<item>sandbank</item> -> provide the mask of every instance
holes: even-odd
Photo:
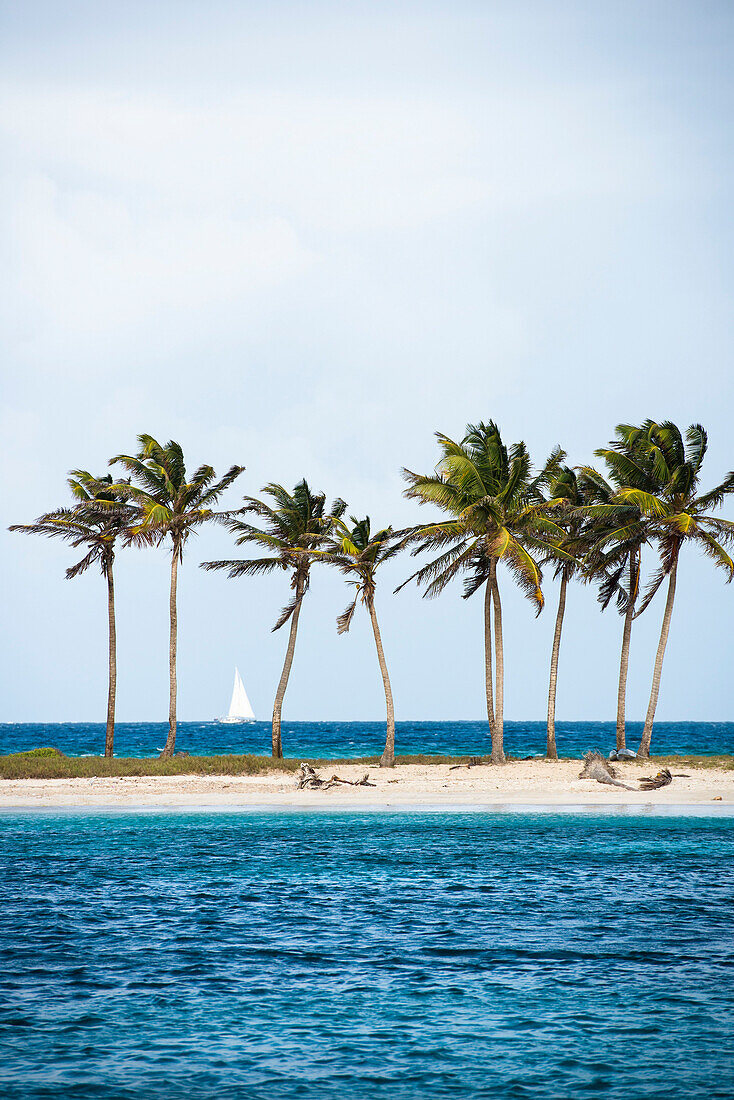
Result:
[[[360,765],[340,765],[319,772],[325,779],[334,771],[343,779],[358,780],[368,771],[373,786],[336,786],[326,790],[297,790],[295,774],[275,771],[255,776],[205,776],[199,775],[5,780],[0,783],[0,810],[27,809],[277,809],[292,810],[315,809],[450,809],[575,808],[592,810],[618,807],[631,809],[699,807],[699,811],[734,811],[734,770],[683,765],[671,767],[672,772],[686,772],[686,778],[675,777],[670,785],[653,791],[630,791],[579,778],[581,761],[514,761],[500,767],[489,765],[452,769],[446,764],[409,764],[390,769]],[[655,775],[659,765],[632,763],[618,766],[620,778],[634,786],[642,775]]]

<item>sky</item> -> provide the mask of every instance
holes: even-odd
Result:
[[[139,432],[180,440],[190,466],[247,467],[224,503],[231,507],[272,480],[291,486],[302,477],[378,525],[406,525],[428,517],[403,495],[402,467],[429,472],[438,458],[435,430],[460,439],[468,422],[496,419],[507,442],[524,439],[537,463],[559,442],[573,464],[590,462],[620,423],[652,418],[705,424],[711,441],[702,479],[708,487],[734,467],[731,350],[734,8],[712,0],[619,2],[323,2],[6,0],[0,4],[0,138],[3,148],[0,321],[3,337],[0,571],[4,628],[0,634],[0,721],[103,721],[106,701],[106,591],[99,574],[64,580],[74,552],[60,544],[5,531],[67,501],[66,472],[79,466],[101,474],[113,454],[134,452]],[[288,595],[286,576],[235,581],[198,569],[200,560],[237,556],[228,532],[210,528],[189,544],[179,581],[179,718],[199,721],[225,712],[236,663],[259,718],[269,717],[287,638],[270,630]],[[391,595],[412,564],[399,558],[385,569],[377,604],[399,720],[483,717],[482,599],[461,600],[459,586],[428,602],[412,587]],[[368,617],[359,614],[348,636],[337,637],[334,620],[349,598],[341,578],[316,569],[303,611],[285,719],[380,719],[385,705]],[[731,640],[734,587],[692,550],[684,555],[658,713],[661,719],[734,720]],[[116,561],[120,721],[167,718],[168,552],[122,551]],[[574,585],[569,593],[558,686],[559,719],[613,719],[622,622],[614,610],[600,614],[592,587]],[[543,719],[558,587],[547,577],[545,610],[538,620],[507,574],[503,576],[507,718]],[[663,605],[659,597],[634,626],[629,684],[628,717],[643,718]]]

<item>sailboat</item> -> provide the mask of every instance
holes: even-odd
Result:
[[[228,715],[220,720],[229,723],[255,721],[255,716],[238,669],[235,667],[233,690]]]

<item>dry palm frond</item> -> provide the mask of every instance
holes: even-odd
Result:
[[[593,779],[600,783],[620,787],[630,791],[636,789],[618,780],[616,771],[609,762],[605,760],[601,753],[596,751],[587,751],[584,755],[584,766],[578,777]]]
[[[643,777],[639,782],[641,790],[650,790],[657,789],[669,785],[672,781],[672,775],[668,768],[663,768],[653,777]]]

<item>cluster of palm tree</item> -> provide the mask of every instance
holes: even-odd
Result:
[[[543,569],[552,568],[560,587],[550,665],[547,722],[547,756],[556,760],[555,706],[560,650],[568,585],[573,579],[596,585],[602,610],[615,601],[623,620],[617,708],[617,750],[625,749],[625,703],[632,625],[667,580],[667,593],[646,718],[638,755],[648,757],[673,606],[680,552],[685,543],[697,546],[733,580],[734,564],[726,549],[734,543],[734,523],[711,515],[734,490],[734,471],[711,491],[699,493],[700,474],[708,443],[704,428],[694,423],[683,434],[673,423],[647,420],[639,426],[619,425],[609,446],[594,452],[605,463],[605,474],[590,466],[569,467],[560,446],[535,470],[524,441],[507,447],[495,422],[469,425],[460,443],[438,432],[440,457],[432,473],[421,475],[405,469],[406,496],[439,511],[430,521],[399,530],[387,527],[373,532],[369,517],[344,519],[348,506],[338,498],[327,508],[325,493],[313,493],[304,479],[291,492],[278,484],[265,485],[262,498],[246,496],[240,509],[216,512],[215,505],[245,467],[234,466],[218,481],[211,466],[200,466],[188,481],[181,445],[172,441],[162,446],[150,435],[138,436],[139,453],[112,458],[129,476],[116,480],[77,469],[68,478],[75,505],[44,514],[34,524],[15,525],[10,529],[62,538],[87,552],[66,574],[71,578],[98,564],[108,586],[109,684],[105,754],[113,755],[116,670],[113,564],[116,544],[171,547],[169,730],[162,756],[173,755],[176,739],[177,574],[188,537],[205,522],[223,523],[234,535],[236,545],[256,548],[257,557],[203,562],[205,570],[224,570],[233,578],[283,571],[289,574],[292,595],[272,629],[289,624],[289,640],[273,707],[272,755],[282,757],[281,715],[294,655],[300,613],[314,563],[338,568],[353,590],[353,599],[337,620],[338,633],[347,633],[359,603],[369,612],[385,694],[387,721],[382,766],[394,765],[395,735],[393,697],[375,606],[377,570],[400,552],[431,555],[396,590],[415,580],[428,598],[439,595],[455,577],[462,577],[464,599],[483,591],[486,701],[493,763],[504,763],[504,652],[500,581],[502,566],[539,613],[543,608]],[[643,556],[654,558],[655,566],[643,591]]]
[[[201,465],[188,480],[182,447],[172,441],[163,446],[150,435],[137,436],[140,449],[137,455],[119,455],[110,460],[110,465],[121,464],[130,474],[130,478],[113,480],[109,474],[96,478],[86,470],[72,471],[68,483],[77,502],[74,508],[61,508],[43,515],[32,524],[11,526],[10,530],[61,538],[75,547],[88,547],[85,557],[65,572],[68,579],[75,577],[97,562],[108,583],[109,659],[109,684],[105,755],[113,756],[117,668],[113,570],[117,541],[126,546],[158,546],[168,542],[171,552],[169,677],[169,729],[162,756],[171,756],[175,749],[177,722],[177,577],[185,546],[191,533],[208,521],[226,521],[226,513],[216,512],[212,508],[245,467],[234,466],[218,482],[211,466]]]

